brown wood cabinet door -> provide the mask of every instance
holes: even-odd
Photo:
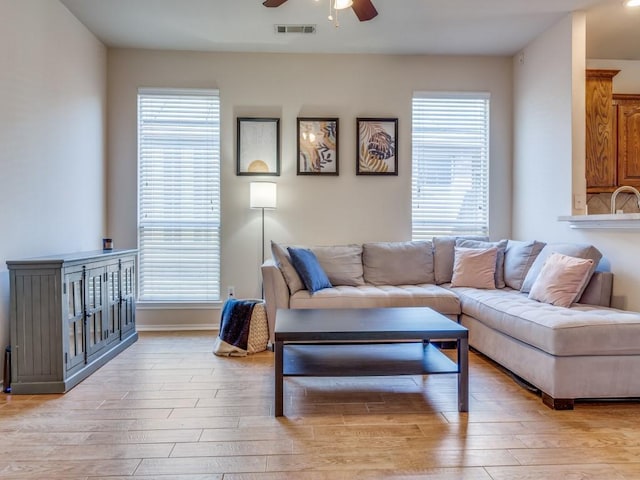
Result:
[[[586,77],[586,152],[585,165],[586,183],[588,191],[592,193],[613,191],[617,184],[616,140],[615,129],[615,108],[612,104],[612,78],[619,71],[615,70],[587,70]]]
[[[617,130],[618,144],[618,180],[619,185],[627,185],[640,187],[640,101],[628,102],[622,101],[617,105],[618,113],[618,126]]]

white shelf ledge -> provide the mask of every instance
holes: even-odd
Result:
[[[640,213],[629,213],[627,214],[601,214],[589,215],[567,216],[562,216],[558,217],[558,221],[564,221],[569,222],[571,228],[580,229],[640,229]]]

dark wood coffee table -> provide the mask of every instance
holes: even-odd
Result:
[[[285,376],[361,376],[412,375],[454,373],[458,374],[458,411],[468,412],[468,329],[427,307],[404,307],[399,308],[345,309],[277,309],[274,334],[275,368],[275,416],[283,416],[283,384]],[[457,363],[451,360],[428,340],[456,339],[457,343]]]

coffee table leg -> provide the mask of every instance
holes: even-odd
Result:
[[[276,341],[274,349],[275,357],[275,417],[283,416],[283,342],[281,341]]]
[[[458,394],[459,412],[468,412],[469,391],[468,390],[469,375],[468,368],[468,337],[458,339],[458,366],[459,370],[458,379]]]

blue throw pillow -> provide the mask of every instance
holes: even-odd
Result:
[[[291,258],[291,263],[301,278],[307,290],[312,294],[317,291],[326,288],[331,288],[332,286],[327,276],[313,252],[307,249],[288,247],[288,251]]]

